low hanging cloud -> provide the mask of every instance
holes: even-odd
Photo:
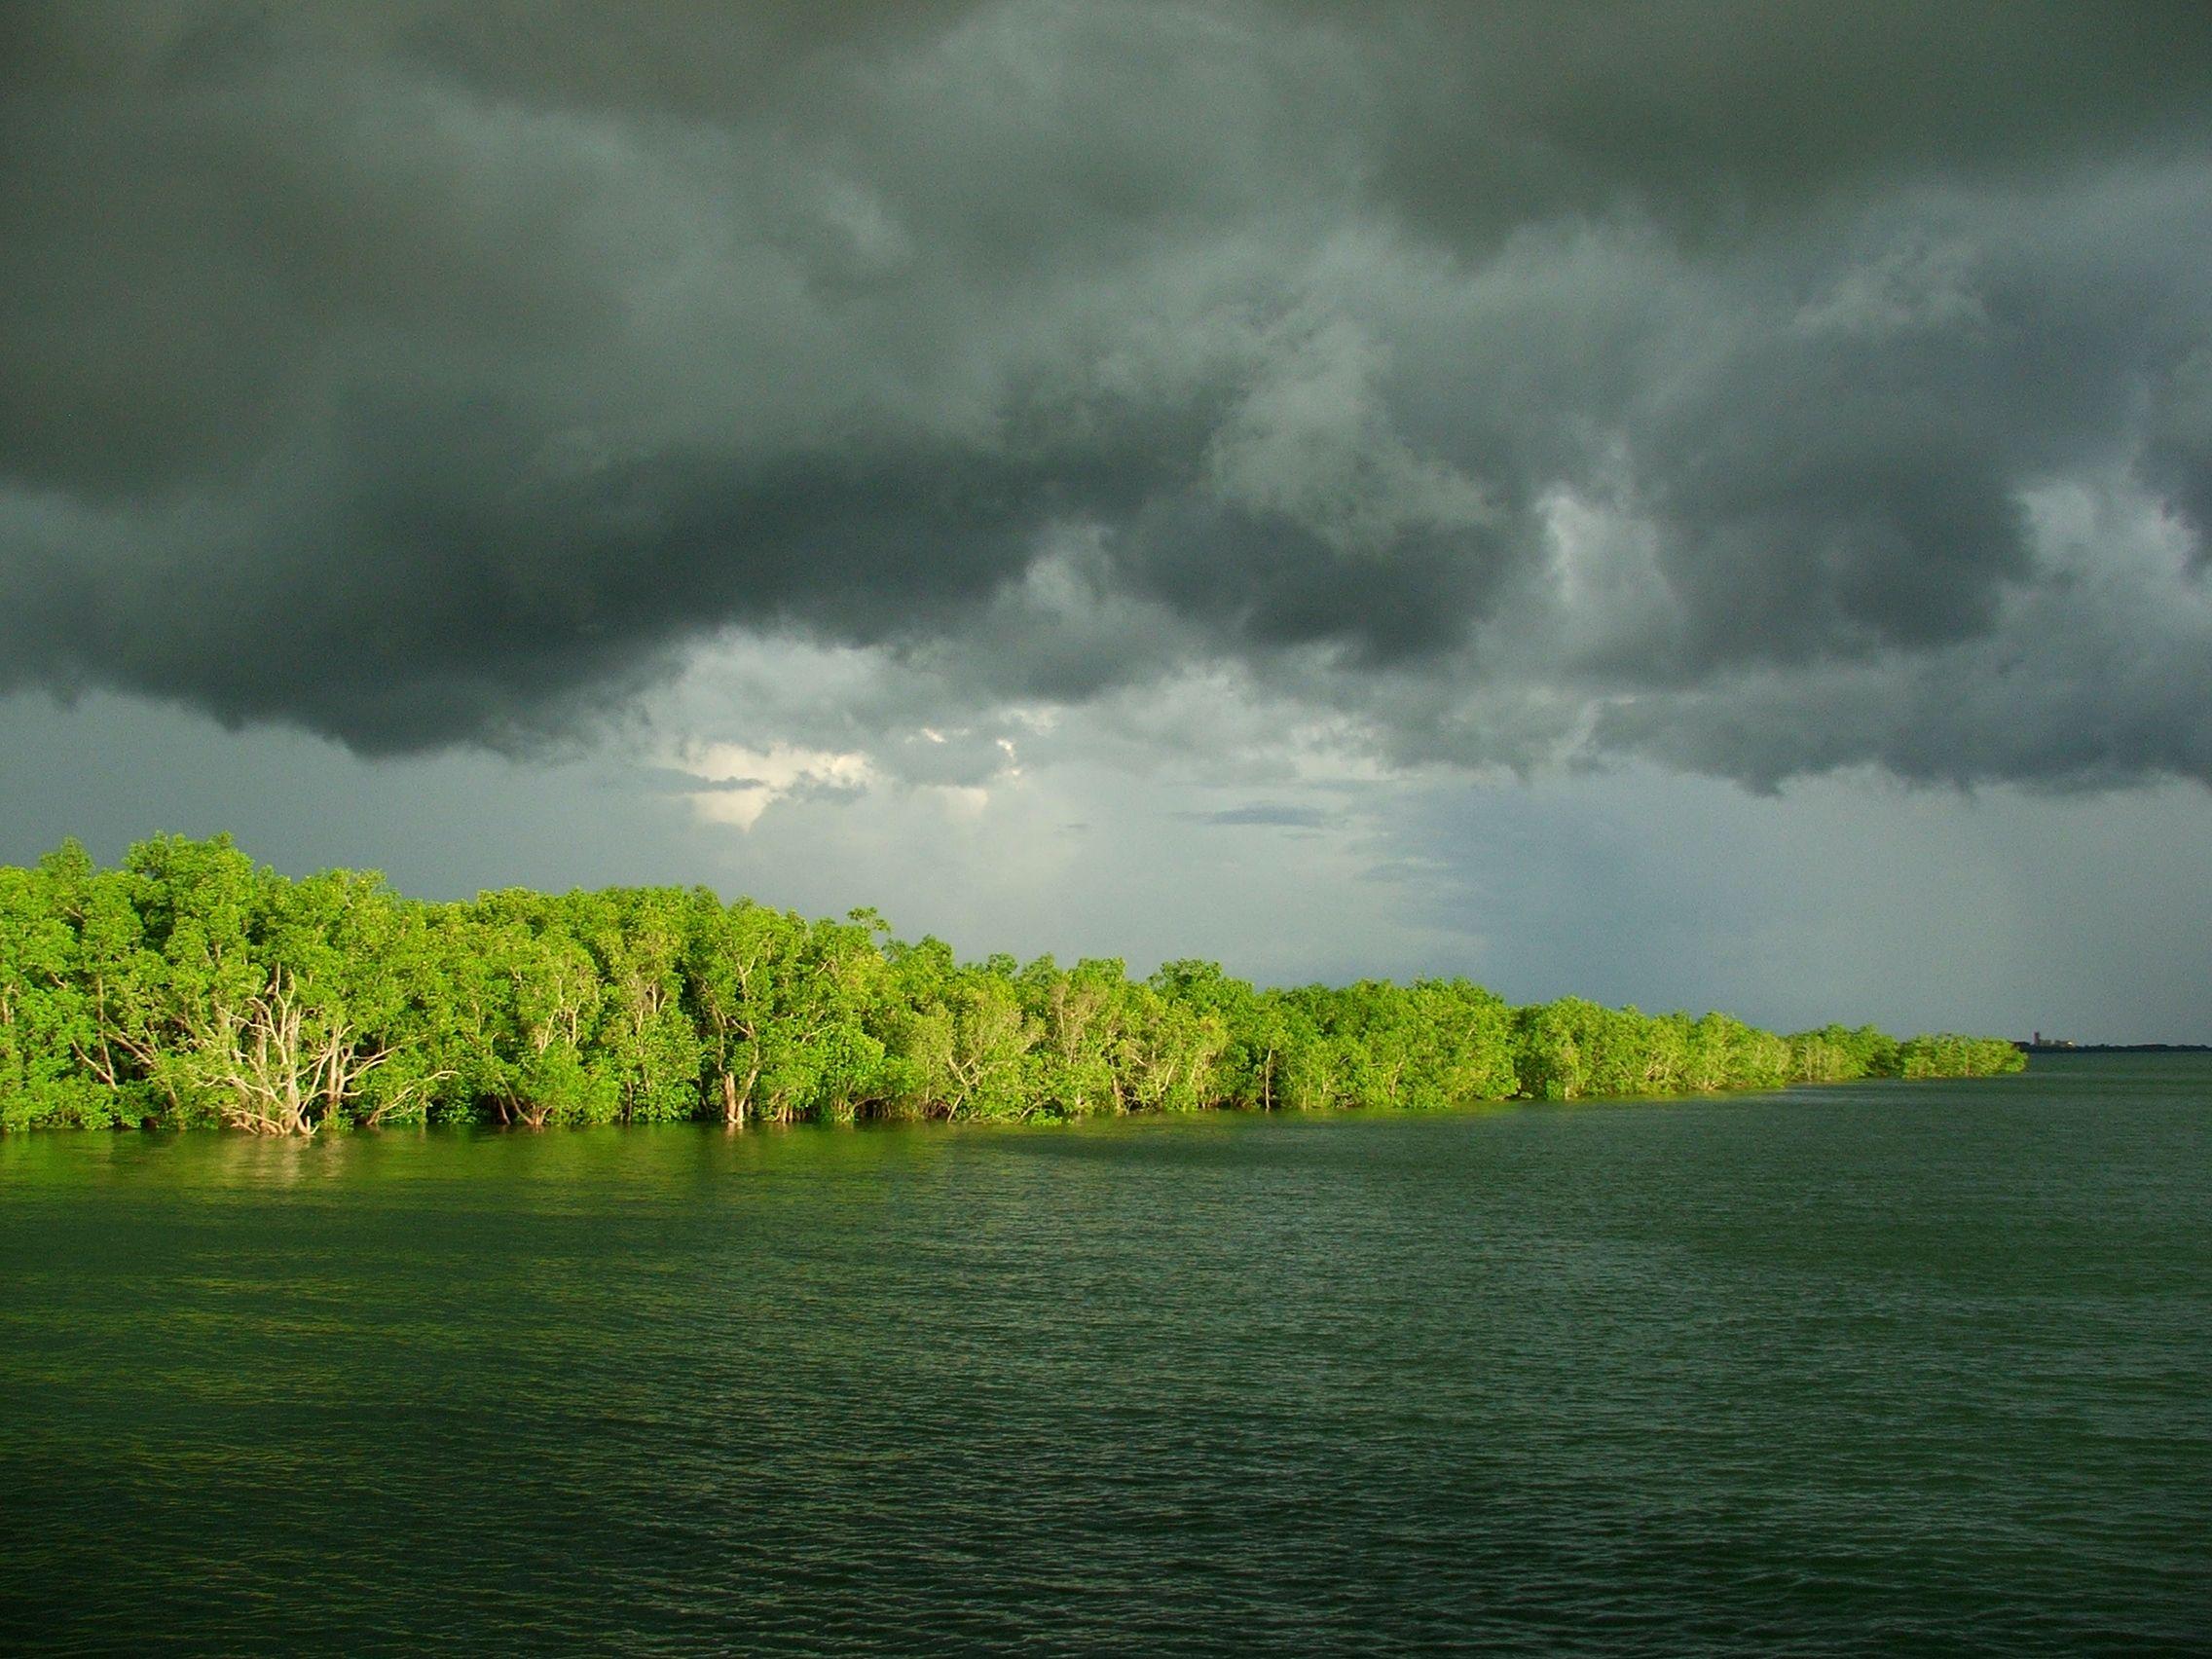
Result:
[[[1523,767],[1636,755],[1754,785],[1871,762],[1912,780],[2111,788],[2167,775],[2211,782],[2212,14],[2197,6],[1381,7],[997,3],[747,9],[424,4],[15,7],[0,27],[0,686],[114,687],[334,735],[366,754],[558,740],[683,682],[734,638],[825,677],[725,712],[719,763],[766,756],[783,772],[703,771],[702,811],[740,815],[792,788],[854,787],[870,769],[966,792],[1012,764],[1010,720],[1222,680],[1385,763]]]

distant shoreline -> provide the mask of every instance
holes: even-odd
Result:
[[[2130,1044],[2019,1043],[2014,1046],[2027,1054],[2099,1053],[2212,1053],[2212,1044],[2171,1044],[2165,1043]]]

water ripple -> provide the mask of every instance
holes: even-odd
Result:
[[[2212,1645],[2212,1070],[2177,1061],[2052,1065],[1999,1083],[1862,1087],[1751,1100],[1370,1118],[1104,1124],[1062,1130],[657,1131],[366,1137],[301,1150],[203,1138],[41,1136],[0,1141],[2,1636],[10,1647],[60,1652],[420,1650],[1211,1652],[1460,1648],[1605,1653],[2070,1652]]]

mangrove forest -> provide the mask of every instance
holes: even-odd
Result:
[[[1462,978],[1260,989],[1204,961],[1173,961],[1137,979],[1117,959],[960,962],[942,940],[899,941],[871,909],[820,921],[701,889],[627,888],[552,895],[505,889],[455,903],[411,900],[372,873],[337,869],[297,880],[257,865],[229,839],[166,836],[133,845],[118,868],[102,868],[73,841],[29,867],[0,867],[0,1126],[202,1126],[304,1136],[330,1127],[435,1124],[542,1125],[682,1121],[1064,1120],[1145,1111],[1429,1107],[1503,1099],[1645,1095],[1887,1077],[1954,1077],[2018,1070],[2023,1056],[2004,1040],[1828,1027],[1783,1037],[1719,1014],[1647,1014],[1572,999],[1521,1007]]]

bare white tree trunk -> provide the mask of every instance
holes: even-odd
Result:
[[[296,979],[278,968],[265,989],[237,1010],[219,1002],[193,1033],[200,1076],[221,1098],[220,1111],[229,1125],[266,1135],[313,1135],[357,1097],[366,1079],[394,1054],[395,1047],[362,1051],[350,1024],[339,1014],[315,1008],[301,996]],[[440,1072],[419,1081],[380,1105],[369,1121],[375,1124],[448,1073]]]

